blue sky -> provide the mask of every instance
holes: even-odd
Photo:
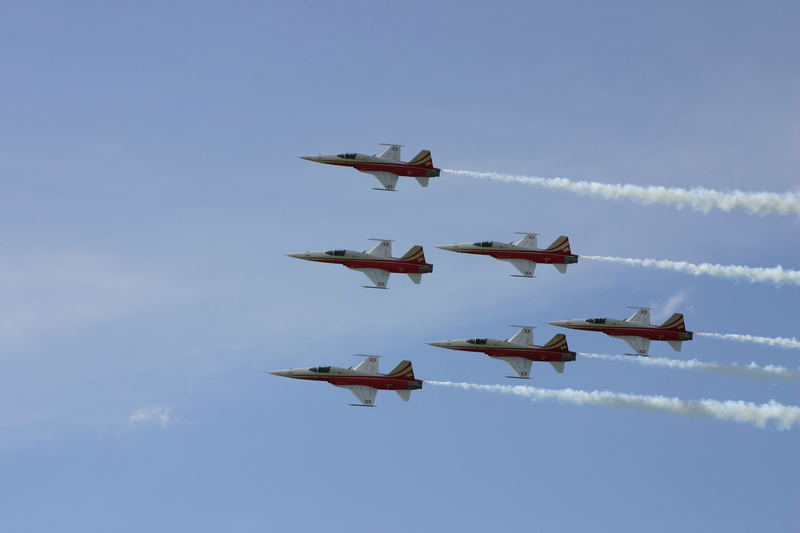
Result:
[[[424,190],[402,179],[397,194],[374,193],[371,177],[296,159],[300,154],[376,150],[379,142],[405,143],[405,157],[428,147],[437,166],[627,183],[777,191],[796,190],[800,158],[800,51],[795,40],[800,11],[795,3],[699,2],[375,3],[171,2],[105,3],[7,2],[0,9],[0,172],[0,292],[0,464],[3,531],[342,531],[368,527],[386,530],[676,531],[788,531],[798,527],[798,432],[650,412],[567,405],[427,386],[406,405],[393,395],[379,393],[377,409],[352,409],[347,391],[265,375],[264,370],[319,364],[349,365],[354,353],[381,353],[385,370],[407,357],[420,378],[501,384],[509,370],[500,361],[426,346],[434,339],[511,335],[508,324],[535,324],[537,342],[557,332],[547,321],[584,316],[624,316],[628,305],[662,306],[679,294],[690,330],[797,337],[797,290],[584,261],[564,275],[542,267],[534,280],[512,279],[510,265],[436,250],[436,244],[487,239],[512,240],[514,231],[539,231],[543,242],[568,234],[575,253],[796,268],[798,221],[795,217],[695,212],[597,199],[527,186],[443,175]],[[800,404],[796,385],[580,359],[562,375],[535,364],[533,386]],[[394,276],[389,291],[364,291],[362,274],[288,259],[285,253],[328,248],[365,249],[370,237],[393,238],[396,254],[421,243],[436,269],[418,286]],[[703,339],[693,340],[680,355],[654,344],[653,355],[799,367],[795,351]],[[571,331],[569,345],[578,352],[623,353],[626,345],[603,336]]]

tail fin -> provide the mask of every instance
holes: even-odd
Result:
[[[402,360],[388,375],[394,377],[400,377],[410,379],[415,379],[413,371],[413,367],[411,362],[406,360]]]
[[[428,168],[433,168],[431,152],[427,150],[421,150],[408,164],[412,165],[421,166]]]
[[[549,342],[542,347],[553,350],[560,350],[569,351],[565,334],[556,334]]]
[[[401,258],[401,260],[406,261],[421,263],[426,263],[425,259],[423,247],[419,245],[413,245]]]
[[[561,253],[566,254],[571,254],[569,242],[569,238],[566,236],[559,236],[546,250],[548,251]]]
[[[685,326],[684,319],[683,315],[679,313],[675,313],[660,326],[662,328],[672,329],[676,329],[679,331],[686,331]]]

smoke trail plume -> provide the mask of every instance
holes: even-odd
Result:
[[[704,399],[696,401],[688,401],[672,397],[619,393],[608,391],[587,391],[571,389],[546,389],[527,386],[491,385],[443,381],[426,381],[427,384],[471,390],[509,394],[528,398],[533,401],[544,400],[557,400],[577,405],[596,405],[647,410],[665,411],[684,416],[705,416],[727,421],[749,423],[762,429],[772,420],[780,430],[789,429],[800,422],[800,407],[783,405],[772,400],[762,404],[734,400],[722,401]]]
[[[586,259],[636,266],[649,267],[688,273],[696,276],[705,275],[736,280],[745,280],[752,283],[759,282],[771,282],[777,285],[785,284],[800,285],[800,271],[787,269],[780,266],[768,268],[758,267],[751,267],[740,265],[724,265],[705,263],[697,264],[681,261],[660,260],[647,258],[643,259],[602,256],[580,256]]]
[[[800,194],[792,192],[777,193],[733,190],[724,192],[705,188],[671,188],[660,186],[642,186],[630,184],[613,184],[589,181],[575,181],[564,178],[550,178],[464,170],[442,169],[446,173],[510,182],[515,182],[571,191],[579,194],[597,196],[609,199],[626,199],[645,204],[659,203],[679,208],[687,207],[705,213],[715,209],[726,211],[741,209],[751,214],[789,214],[800,215]]]
[[[782,337],[767,337],[737,334],[726,334],[703,332],[695,332],[696,335],[720,339],[731,340],[742,342],[747,342],[761,344],[776,347],[800,349],[800,341],[794,337],[790,338]]]
[[[796,382],[800,382],[800,369],[792,369],[775,365],[760,366],[753,362],[748,365],[726,364],[700,361],[696,359],[686,360],[680,360],[656,357],[638,357],[588,353],[579,353],[582,357],[615,361],[630,362],[643,365],[686,370],[702,370],[757,379],[778,379]]]

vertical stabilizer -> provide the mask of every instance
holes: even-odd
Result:
[[[388,375],[394,377],[400,377],[408,379],[415,379],[413,371],[413,366],[411,362],[406,360],[402,360]]]
[[[671,317],[664,322],[660,327],[668,329],[675,329],[679,331],[686,331],[685,327],[684,318],[681,313],[674,313]]]
[[[552,252],[562,253],[567,255],[571,254],[569,239],[567,236],[560,236],[545,250]]]
[[[422,166],[422,167],[433,168],[431,152],[427,150],[421,150],[412,160],[408,162],[409,165]]]
[[[565,334],[557,334],[542,347],[551,350],[558,350],[569,351]]]
[[[413,245],[401,258],[401,260],[409,262],[426,263],[423,246],[418,245]]]

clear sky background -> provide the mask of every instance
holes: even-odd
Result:
[[[321,384],[277,378],[262,371],[320,364],[351,365],[354,353],[381,353],[384,371],[408,357],[420,378],[503,384],[510,368],[486,357],[432,348],[424,342],[450,338],[511,336],[508,324],[536,324],[536,342],[558,332],[547,321],[589,316],[625,317],[627,305],[653,305],[658,315],[672,298],[694,331],[798,336],[798,290],[583,261],[564,275],[542,266],[533,280],[511,278],[511,265],[437,250],[434,245],[473,240],[512,240],[514,231],[540,232],[542,244],[569,234],[575,253],[798,268],[797,217],[698,212],[585,197],[547,189],[444,175],[425,189],[402,177],[396,194],[374,192],[372,177],[296,159],[296,155],[350,151],[373,153],[380,141],[405,144],[405,159],[427,147],[440,167],[655,185],[796,191],[800,166],[800,10],[795,2],[284,2],[4,2],[0,9],[0,356],[0,528],[4,531],[451,531],[791,531],[800,526],[800,433],[663,413],[569,405],[427,386],[407,404],[391,393],[378,393],[378,409],[351,409],[349,392]],[[534,365],[534,386],[800,404],[798,385],[579,358],[560,376],[547,365]],[[289,259],[285,253],[334,248],[365,249],[370,237],[394,238],[396,255],[419,243],[436,269],[418,285],[394,275],[388,291],[365,290],[361,273]],[[678,353],[654,342],[652,355],[799,367],[799,351],[698,338]],[[602,335],[569,331],[572,350],[623,354],[629,347]]]

